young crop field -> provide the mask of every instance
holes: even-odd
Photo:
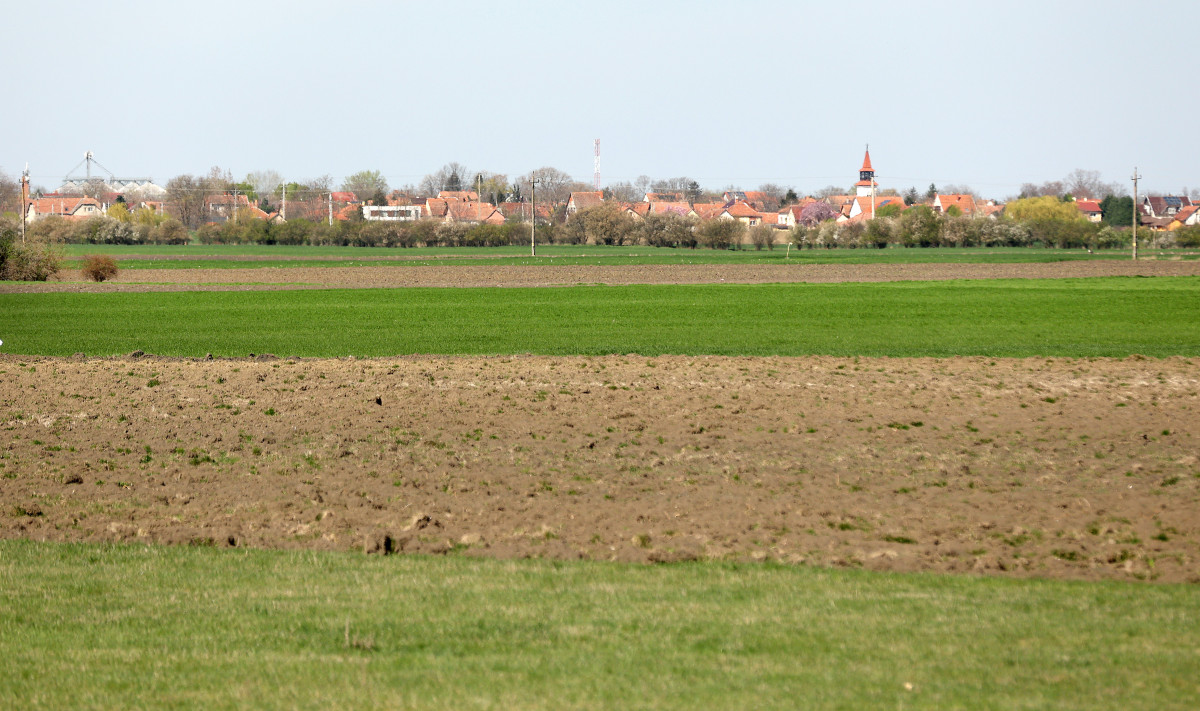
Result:
[[[0,654],[0,707],[506,708],[1192,708],[1196,698],[1200,568],[1200,374],[1200,262],[1122,262],[1093,259],[1045,264],[736,264],[422,265],[400,268],[131,269],[111,284],[0,285]],[[337,260],[343,252],[287,251],[286,260]],[[276,260],[281,250],[239,255]]]
[[[69,546],[0,542],[0,704],[9,708],[520,709],[873,708],[940,709],[1056,708],[1191,708],[1200,690],[1195,672],[1198,627],[1194,588],[870,573],[763,564],[696,563],[653,567],[622,564],[476,560],[460,557],[391,556],[105,545]]]
[[[416,353],[479,354],[531,353],[573,355],[617,353],[755,355],[1028,356],[1200,355],[1200,322],[1193,307],[1200,298],[1200,278],[1164,279],[1005,280],[861,284],[580,286],[566,289],[433,289],[64,294],[0,294],[0,330],[8,353],[114,355],[138,350],[168,356],[241,356],[264,353],[310,357],[399,355]]]

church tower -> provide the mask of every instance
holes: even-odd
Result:
[[[860,180],[855,184],[857,197],[869,197],[873,195],[874,189],[877,185],[874,180],[874,171],[871,163],[868,146],[865,153],[863,164],[860,170]]]

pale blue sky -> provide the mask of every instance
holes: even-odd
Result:
[[[1100,170],[1104,180],[1128,185],[1135,164],[1145,178],[1141,189],[1171,192],[1200,183],[1194,26],[1196,2],[1173,1],[907,2],[431,2],[88,2],[25,3],[5,10],[8,109],[0,113],[0,169],[15,176],[28,161],[34,182],[53,189],[89,150],[117,176],[149,176],[164,184],[171,176],[226,167],[239,179],[252,170],[275,169],[291,180],[379,169],[396,188],[450,163],[516,176],[547,164],[591,183],[594,139],[600,137],[602,182],[690,175],[707,188],[774,182],[804,192],[854,183],[867,141],[882,187],[968,184],[987,197],[1013,196],[1021,183],[1060,179],[1076,168]]]

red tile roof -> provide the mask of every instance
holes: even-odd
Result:
[[[572,192],[568,202],[573,204],[575,210],[581,210],[601,204],[603,201],[603,193],[599,191],[588,191],[584,192]]]
[[[332,192],[332,201],[336,203],[354,203],[359,202],[358,198],[353,192],[345,191],[340,191],[338,192]]]
[[[740,218],[754,218],[756,217],[761,219],[763,215],[746,203],[739,201],[724,209],[723,213],[728,213],[731,217]]]
[[[1082,212],[1089,215],[1099,215],[1102,211],[1098,201],[1092,200],[1076,200],[1076,207]]]
[[[439,192],[438,198],[447,199],[455,199],[470,202],[478,201],[479,197],[477,193],[473,191],[446,191],[444,190]]]
[[[679,202],[663,201],[648,203],[651,212],[660,213],[673,212],[677,214],[685,216],[692,211],[692,207],[687,202],[677,201]]]
[[[968,194],[939,194],[935,199],[940,205],[942,212],[947,212],[951,206],[957,206],[963,215],[971,215],[975,213],[976,209],[975,201],[973,196]]]

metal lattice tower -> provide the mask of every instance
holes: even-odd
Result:
[[[594,142],[594,191],[600,191],[600,139],[596,138]]]

